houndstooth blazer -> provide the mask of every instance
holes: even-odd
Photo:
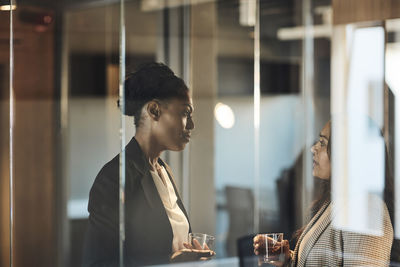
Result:
[[[332,208],[330,203],[325,203],[317,213],[311,220],[301,235],[297,243],[291,260],[288,265],[293,267],[334,266],[341,266],[345,267],[354,266],[359,266],[378,267],[389,266],[390,260],[390,254],[393,238],[393,230],[388,211],[385,204],[380,200],[384,206],[384,215],[382,227],[383,232],[383,236],[373,236],[336,229],[332,224]],[[304,246],[302,253],[299,258],[299,247],[305,235],[319,218],[325,210],[330,213],[323,221],[319,222],[317,227],[308,241]]]

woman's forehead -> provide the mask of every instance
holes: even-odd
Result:
[[[328,122],[321,131],[320,134],[320,136],[324,137],[328,139],[330,138],[331,132],[331,124],[332,123]]]
[[[169,104],[170,104],[176,107],[191,107],[189,108],[193,109],[193,105],[192,100],[189,96],[188,98],[176,98],[170,99]]]

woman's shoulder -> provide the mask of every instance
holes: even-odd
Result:
[[[121,164],[120,159],[123,152],[117,155],[103,166],[98,173],[95,179],[94,186],[97,182],[101,184],[105,183],[109,184],[110,183],[119,184],[119,178],[120,168]],[[146,170],[143,159],[141,159],[141,155],[134,155],[125,153],[125,160],[122,164],[122,168],[126,171],[126,177],[132,179],[136,178]]]
[[[105,164],[103,166],[98,173],[96,177],[96,181],[100,179],[104,179],[109,178],[107,179],[113,178],[119,174],[119,160],[120,156],[118,155],[116,155],[116,156]]]
[[[355,236],[381,236],[383,235],[390,239],[393,237],[393,228],[387,206],[384,200],[378,195],[374,194],[370,194],[366,197],[365,201],[360,203],[357,207],[357,211],[353,210],[356,206],[352,205],[351,207],[346,206],[345,208],[340,205],[336,202],[333,202],[332,215],[332,219],[335,230],[341,230],[344,236],[354,237]],[[354,213],[349,220],[342,220],[352,213]]]

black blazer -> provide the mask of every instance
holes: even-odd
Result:
[[[173,232],[167,215],[149,169],[149,164],[136,140],[132,139],[125,148],[126,165],[125,172],[126,176],[125,197],[125,227],[124,266],[137,266],[168,263],[172,250]],[[90,214],[85,240],[83,262],[83,266],[118,266],[119,262],[119,155],[117,155],[100,170],[90,191],[88,210]],[[159,158],[159,163],[164,166],[168,173],[175,190],[178,200],[178,205],[182,210],[186,217],[188,217],[173,180],[170,168]]]

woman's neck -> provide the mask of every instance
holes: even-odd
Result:
[[[145,134],[141,132],[136,132],[135,136],[134,136],[140,147],[146,158],[149,162],[151,168],[154,168],[160,155],[162,151],[162,150],[158,148],[157,142],[155,142],[150,134]]]

